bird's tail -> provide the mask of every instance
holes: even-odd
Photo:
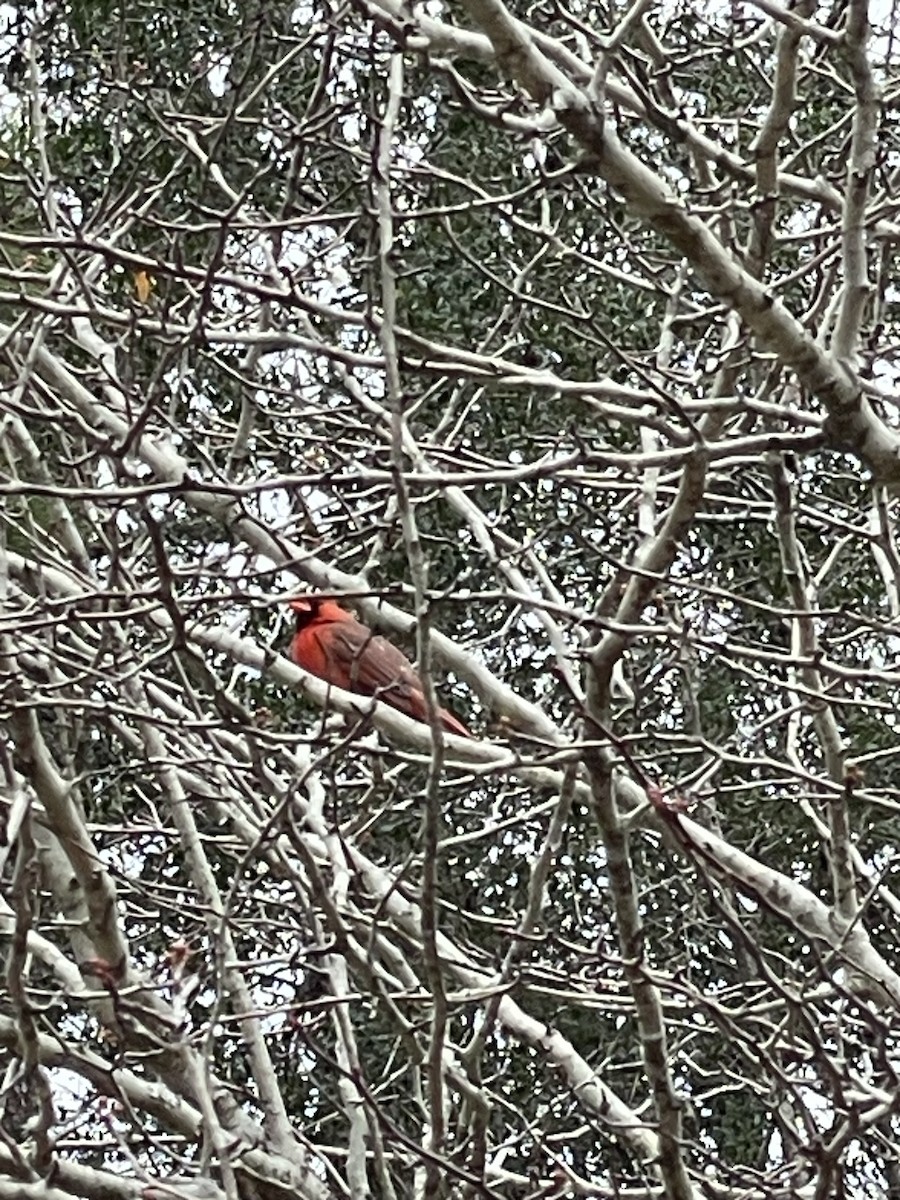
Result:
[[[455,717],[448,710],[441,708],[439,712],[441,723],[445,730],[458,736],[471,739],[475,736]]]

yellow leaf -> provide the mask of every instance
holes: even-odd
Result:
[[[140,303],[145,304],[148,300],[152,291],[155,286],[155,279],[144,270],[139,268],[134,275],[134,281],[136,294]]]

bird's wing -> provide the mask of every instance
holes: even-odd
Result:
[[[414,669],[402,651],[380,636],[374,634],[361,624],[347,622],[334,629],[331,640],[332,651],[340,664],[342,674],[346,671],[347,685],[351,690],[371,695],[386,691],[390,694],[389,702],[421,694],[421,686]]]
[[[427,707],[421,682],[414,668],[402,651],[385,639],[354,620],[329,625],[327,639],[319,639],[319,647],[330,668],[322,675],[337,685],[361,694],[377,696],[388,704],[420,721],[428,721]],[[470,731],[447,710],[439,707],[438,714],[445,729],[458,736],[471,737]]]

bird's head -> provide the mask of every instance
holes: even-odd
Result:
[[[353,620],[352,614],[341,608],[335,601],[312,594],[308,594],[289,600],[289,606],[296,615],[297,627],[298,632],[314,622],[329,622]]]

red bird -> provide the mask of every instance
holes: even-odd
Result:
[[[355,693],[372,696],[422,722],[429,722],[422,683],[411,663],[400,650],[384,638],[377,635],[334,601],[313,596],[307,596],[290,601],[290,605],[297,615],[297,627],[290,646],[291,659],[302,668],[327,682]],[[446,709],[438,708],[438,716],[445,730],[462,737],[472,738],[470,731]]]

